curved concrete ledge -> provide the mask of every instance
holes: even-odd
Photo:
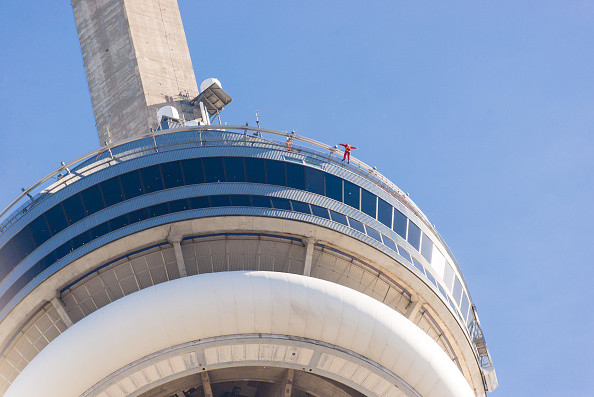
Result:
[[[251,334],[285,335],[310,339],[337,346],[361,356],[399,378],[421,396],[474,396],[472,390],[460,372],[436,343],[420,329],[396,312],[375,300],[351,289],[322,280],[292,274],[265,272],[224,272],[182,278],[139,291],[102,308],[80,321],[49,344],[19,375],[6,393],[7,397],[39,394],[62,396],[78,396],[111,374],[136,361],[156,352],[188,342],[217,336]]]

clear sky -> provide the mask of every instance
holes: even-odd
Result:
[[[258,109],[263,127],[293,131],[330,144],[346,142],[359,147],[353,154],[372,165],[406,191],[437,227],[458,260],[479,313],[501,385],[493,396],[587,396],[594,390],[593,294],[594,152],[594,1],[378,1],[219,1],[179,0],[197,78],[218,77],[234,101],[222,115],[228,124],[255,124],[254,110]],[[0,134],[0,208],[5,206],[25,188],[66,162],[99,147],[90,99],[70,1],[0,1],[0,108],[2,115]]]

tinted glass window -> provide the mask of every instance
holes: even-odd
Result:
[[[326,193],[325,191],[326,196],[335,200],[342,202],[342,198],[343,194],[342,189],[342,179],[330,174],[325,174],[325,187]]]
[[[245,171],[243,163],[243,158],[235,157],[225,157],[224,160],[226,174],[226,178],[227,182],[245,182],[246,180],[245,175]]]
[[[229,196],[223,195],[216,195],[214,196],[210,196],[211,204],[212,207],[221,207],[230,206],[230,200]]]
[[[469,302],[469,300],[465,292],[462,296],[461,309],[462,316],[465,321],[466,322],[468,318]]]
[[[190,201],[190,205],[192,209],[196,209],[209,208],[210,206],[210,201],[208,196],[203,196],[205,197],[199,197],[191,198]]]
[[[35,248],[29,229],[26,227],[15,235],[12,240],[21,260],[31,253]]]
[[[100,188],[96,185],[88,188],[84,190],[80,193],[87,215],[90,215],[104,208],[105,208],[101,195]]]
[[[444,271],[444,283],[447,289],[450,290],[452,289],[452,285],[454,277],[454,272],[449,263],[450,262],[446,262],[445,268]]]
[[[332,210],[329,210],[331,217],[332,220],[341,224],[348,226],[347,219],[345,215],[339,213]]]
[[[391,239],[384,235],[382,235],[384,244],[389,248],[396,252],[398,252],[395,242]]]
[[[306,190],[320,195],[324,195],[324,173],[321,171],[314,168],[308,167],[304,167],[305,172],[306,186]]]
[[[265,163],[263,159],[253,158],[245,158],[246,173],[247,177],[247,181],[253,183],[266,183],[266,178]]]
[[[312,212],[313,215],[319,217],[327,219],[330,219],[328,211],[326,208],[318,206],[312,204],[311,206]]]
[[[462,286],[460,281],[457,276],[454,279],[454,286],[453,290],[452,295],[454,299],[459,306],[460,303],[462,290]]]
[[[179,199],[181,200],[176,200],[169,202],[169,208],[171,213],[185,211],[189,209],[188,199]]]
[[[344,203],[356,209],[360,209],[360,188],[354,184],[348,181],[344,180]]]
[[[349,217],[349,221],[350,227],[365,234],[365,230],[364,225],[360,222],[354,219]]]
[[[398,246],[398,251],[401,256],[407,260],[407,261],[412,262],[412,259],[410,255],[404,248],[399,245]]]
[[[109,224],[112,232],[123,227],[129,224],[128,216],[129,215],[126,214],[119,216],[109,221]]]
[[[66,214],[67,220],[69,221],[69,225],[75,223],[82,219],[86,216],[80,196],[80,195],[76,194],[63,201],[62,205]]]
[[[106,234],[110,231],[108,222],[105,222],[101,224],[96,226],[90,230],[90,234],[92,239],[95,239],[102,236]]]
[[[50,238],[51,235],[46,221],[44,215],[41,215],[32,222],[28,226],[31,232],[34,241],[37,247],[39,246]]]
[[[164,185],[161,177],[161,173],[158,165],[153,166],[147,167],[140,170],[141,177],[144,188],[145,193],[150,193],[164,189]]]
[[[129,213],[130,224],[131,223],[132,224],[149,218],[149,213],[147,208],[143,208]]]
[[[108,207],[123,201],[124,197],[118,177],[115,177],[100,183],[101,190],[103,194],[103,197],[107,207]]]
[[[407,239],[410,244],[417,250],[421,249],[420,248],[421,229],[413,222],[409,222],[409,225]]]
[[[381,243],[382,242],[380,234],[378,231],[368,226],[366,226],[366,228],[368,236],[369,236],[378,241]]]
[[[164,203],[155,205],[149,207],[149,213],[150,217],[155,217],[167,214],[169,212],[168,208],[167,203]]]
[[[58,260],[62,258],[72,251],[73,250],[72,241],[68,241],[62,245],[55,250],[54,251],[55,256]]]
[[[91,241],[90,235],[88,231],[85,232],[84,232],[72,239],[73,249],[77,249]]]
[[[267,176],[267,183],[273,185],[286,186],[285,169],[285,165],[283,162],[270,160],[266,160]]]
[[[433,244],[426,234],[422,232],[422,240],[421,253],[431,264],[432,258]]]
[[[61,205],[62,204],[58,204],[46,212],[45,214],[48,224],[53,235],[57,234],[62,230],[67,227],[67,221]]]
[[[163,176],[165,188],[171,188],[180,186],[184,185],[183,177],[182,175],[181,164],[176,161],[172,162],[161,164],[161,169]]]
[[[209,158],[203,158],[203,162],[205,174],[205,179],[207,183],[218,182],[225,182],[224,170],[222,160],[221,158],[216,158],[213,157]]]
[[[287,186],[298,189],[303,190],[305,189],[305,176],[304,167],[300,165],[290,163],[286,163],[287,182]]]
[[[251,205],[250,196],[246,195],[231,195],[230,197],[232,206],[245,207],[250,207]]]
[[[130,172],[120,175],[120,179],[123,189],[125,198],[130,199],[138,196],[143,194],[143,191],[139,173],[136,169],[135,171]]]
[[[186,184],[195,184],[204,183],[204,174],[201,159],[190,159],[181,161],[182,166]]]
[[[255,207],[272,208],[269,197],[259,196],[251,196],[252,204]]]
[[[17,252],[11,240],[5,246],[0,249],[0,279],[2,279],[15,267],[18,262]]]
[[[289,200],[281,198],[271,197],[272,204],[273,208],[278,209],[287,210],[291,211],[291,208]]]
[[[413,265],[422,273],[425,274],[424,269],[422,265],[418,260],[413,257],[412,260]]]
[[[309,204],[301,202],[295,201],[291,201],[293,211],[298,212],[304,213],[306,214],[310,214]]]
[[[426,276],[433,285],[437,285],[435,278],[431,275],[429,271],[426,271]]]
[[[378,197],[378,220],[389,228],[391,228],[392,218],[392,206],[382,199]]]
[[[393,230],[403,238],[406,239],[407,223],[408,221],[405,215],[395,208],[394,209],[394,215]]]
[[[361,210],[365,213],[369,215],[374,218],[376,218],[376,196],[371,193],[365,189],[361,189]]]

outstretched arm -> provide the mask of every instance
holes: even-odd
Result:
[[[342,143],[338,145],[345,147],[346,149],[347,145],[346,144],[342,144]]]

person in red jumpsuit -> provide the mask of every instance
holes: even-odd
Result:
[[[339,144],[339,145],[344,147],[344,153],[342,161],[347,160],[347,163],[350,163],[350,158],[351,150],[353,149],[357,149],[357,147],[352,146],[348,144]]]

